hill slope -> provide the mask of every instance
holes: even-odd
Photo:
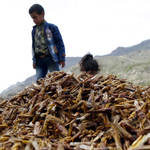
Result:
[[[150,57],[149,52],[150,54],[150,48],[149,50],[135,51],[137,52],[130,53],[126,55],[118,56],[109,56],[95,57],[95,58],[98,62],[100,65],[101,70],[99,73],[99,74],[104,75],[108,75],[112,74],[117,76],[117,77],[122,79],[126,79],[131,82],[138,85],[146,85],[150,84]],[[78,64],[72,67],[65,70],[65,71],[69,71],[74,72],[77,74],[79,74],[80,73]]]
[[[150,39],[143,41],[140,43],[133,46],[127,47],[119,47],[111,52],[111,53],[106,56],[118,56],[125,55],[129,53],[131,53],[137,51],[150,49]]]
[[[149,56],[150,50],[150,40],[148,40],[141,42],[142,43],[130,47],[124,48],[118,48],[108,55],[107,56],[95,57],[100,65],[101,66],[101,70],[98,74],[108,75],[112,74],[118,76],[116,77],[126,79],[129,81],[133,82],[134,84],[141,85],[145,85],[150,84],[150,54]],[[25,80],[25,81],[17,83],[16,85],[12,85],[7,89],[3,91],[0,95],[0,97],[10,97],[14,95],[23,89],[27,85],[29,85],[33,83],[31,82],[35,82],[35,75],[34,75]],[[78,74],[80,73],[78,63],[81,59],[81,57],[66,57],[66,66],[67,67],[63,68],[65,72],[70,71],[76,73],[74,74]],[[125,54],[126,55],[121,55],[121,54]]]

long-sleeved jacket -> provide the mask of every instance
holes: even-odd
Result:
[[[57,26],[53,24],[45,22],[44,25],[44,33],[46,41],[49,51],[52,56],[52,57],[55,62],[64,61],[65,61],[65,48],[62,37]],[[35,57],[34,44],[34,38],[35,32],[37,25],[35,25],[34,27],[33,25],[32,36],[32,55],[33,63],[37,62],[36,61]]]

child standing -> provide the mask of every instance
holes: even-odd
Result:
[[[44,16],[45,14],[44,9],[41,5],[37,4],[35,4],[30,7],[29,12],[30,15],[36,25],[34,27],[33,25],[32,36],[32,44],[33,68],[36,69],[36,80],[40,79],[45,77],[48,71],[52,72],[53,71],[59,71],[59,65],[63,66],[62,67],[62,69],[65,65],[65,47],[63,42],[62,37],[57,26],[53,24],[49,23],[45,21]]]
[[[85,71],[87,74],[94,75],[98,73],[98,71],[100,71],[98,63],[94,58],[93,60],[93,55],[91,54],[86,54],[86,55],[82,57],[81,61],[79,63],[80,67],[80,71]]]

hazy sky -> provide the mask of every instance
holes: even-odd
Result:
[[[150,0],[5,0],[1,2],[1,7],[0,11],[1,17],[0,31],[1,47],[1,53],[0,66],[1,70],[0,83],[0,92],[6,89],[11,85],[24,80],[29,77],[35,74],[35,71],[32,67],[31,44],[31,31],[34,24],[28,13],[29,7],[35,3],[41,4],[45,9],[45,21],[56,24],[59,28],[63,38],[65,44],[66,50],[66,56],[82,56],[89,52],[90,52],[94,55],[102,55],[110,53],[119,46],[123,46],[125,47],[134,45],[139,43],[145,40],[150,39]]]

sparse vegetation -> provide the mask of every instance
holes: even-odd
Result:
[[[122,79],[126,79],[134,84],[139,85],[149,85],[150,83],[150,66],[149,68],[150,62],[149,63],[150,58],[150,54],[149,56],[150,50],[144,50],[140,52],[140,56],[138,51],[126,55],[120,56],[108,56],[96,57],[97,60],[101,67],[101,71],[98,73],[101,75],[108,75],[112,74],[117,76],[117,77]],[[65,70],[65,71],[69,71],[74,72],[77,74],[79,74],[80,73],[78,64],[72,67]]]
[[[150,84],[150,54],[149,56],[150,51],[150,40],[146,40],[146,41],[141,43],[141,46],[140,44],[126,48],[122,47],[120,47],[115,50],[110,54],[106,56],[96,56],[95,58],[98,62],[100,66],[101,70],[98,75],[102,75],[106,76],[112,74],[117,76],[117,78],[124,79],[125,79],[137,85],[141,85],[145,86]],[[11,85],[8,89],[4,90],[0,95],[2,97],[8,97],[12,96],[20,91],[25,88],[26,85],[29,85],[33,83],[35,79],[35,75],[27,79],[23,82],[15,85]],[[66,66],[67,67],[63,68],[65,72],[69,71],[73,72],[78,75],[79,74],[80,74],[79,66],[78,64],[81,59],[81,57],[70,57],[66,58]],[[120,55],[123,54],[126,53],[126,55]],[[149,48],[149,49],[144,49],[146,48],[144,47]],[[117,55],[115,57],[114,53],[115,54]]]

